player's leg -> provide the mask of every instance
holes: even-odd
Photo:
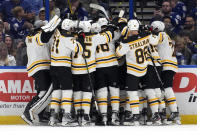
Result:
[[[120,83],[118,77],[118,68],[117,66],[113,66],[113,67],[106,68],[107,70],[106,69],[107,74],[109,89],[110,93],[110,97],[112,110],[112,119],[111,123],[114,125],[118,125],[120,124],[118,114],[119,114],[120,102]]]
[[[128,74],[127,77],[126,82],[126,86],[127,96],[129,97],[129,101],[131,110],[131,112],[125,112],[125,116],[124,125],[139,125],[140,114],[139,105],[138,87],[140,80],[141,77],[138,77]],[[133,116],[131,114],[132,112]]]
[[[96,72],[95,73],[95,77],[96,81],[95,82],[96,93],[97,101],[100,114],[101,112],[102,120],[102,124],[106,125],[107,123],[107,112],[108,108],[107,110],[108,104],[108,88],[106,75],[105,70],[104,68],[98,68]]]
[[[62,91],[60,85],[59,79],[58,79],[59,74],[57,73],[58,67],[55,67],[51,66],[51,70],[50,70],[53,86],[53,90],[51,99],[49,108],[50,110],[50,118],[49,125],[53,126],[57,124],[60,121],[58,121],[60,109],[60,105],[62,96]]]
[[[82,104],[81,106],[82,103],[82,83],[83,83],[81,75],[73,75],[73,91],[74,91],[73,95],[73,99],[74,103],[73,102],[74,106],[75,112],[79,125],[81,125],[81,118],[82,120],[81,115]]]
[[[118,69],[118,73],[120,88],[120,117],[119,115],[120,120],[120,124],[123,124],[125,115],[125,112],[131,112],[129,101],[129,97],[128,97],[125,89],[126,85],[126,78],[127,74],[126,72],[127,70],[126,65],[121,65],[123,66],[119,66]]]
[[[57,67],[59,68],[57,72],[58,72],[59,76],[58,78],[61,86],[62,93],[61,97],[62,95],[61,102],[61,108],[63,116],[62,119],[62,126],[77,126],[78,124],[74,118],[72,117],[71,112],[72,104],[73,92],[72,81],[72,77],[71,68],[67,67]]]
[[[150,107],[152,113],[151,122],[152,120],[153,124],[160,125],[161,123],[161,119],[159,115],[159,100],[156,95],[155,89],[156,87],[156,82],[157,82],[155,78],[154,80],[154,75],[156,75],[155,71],[154,70],[153,66],[148,66],[147,74],[144,76],[143,80],[145,85],[147,85],[144,91],[145,91],[145,93],[148,99],[148,103]]]
[[[180,124],[180,120],[179,115],[178,108],[175,95],[173,89],[172,90],[173,82],[173,81],[175,73],[174,71],[166,70],[167,71],[163,71],[162,74],[162,79],[164,83],[164,88],[166,89],[164,89],[166,101],[171,112],[171,114],[167,121],[169,121],[166,123],[170,124],[174,121],[178,124]]]
[[[40,70],[42,71],[38,71],[35,75],[34,73],[33,77],[35,80],[35,84],[36,88],[35,88],[37,91],[37,95],[28,103],[22,116],[22,117],[27,123],[31,124],[35,123],[39,123],[39,118],[38,114],[42,111],[43,111],[46,106],[47,106],[49,102],[48,98],[49,100],[51,93],[52,89],[52,85],[50,88],[51,83],[51,79],[50,77],[49,70]]]
[[[167,120],[166,117],[166,106],[164,98],[164,91],[161,90],[163,90],[162,87],[161,83],[158,78],[156,74],[154,76],[153,74],[153,79],[156,80],[155,83],[155,90],[156,96],[159,100],[159,112],[161,119],[162,123],[165,124]],[[160,77],[161,77],[162,67],[163,66],[158,66],[156,67]]]
[[[82,126],[89,125],[90,125],[90,111],[92,96],[92,87],[90,86],[90,82],[88,74],[84,74],[86,75],[82,75],[82,79],[83,83],[82,84],[82,99],[81,103],[82,107],[81,106],[82,110]],[[90,74],[91,80],[93,83],[91,84],[94,84],[94,73],[92,73]]]

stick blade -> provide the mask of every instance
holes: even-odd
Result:
[[[120,10],[119,17],[123,17],[125,12],[124,10]]]
[[[97,4],[91,3],[90,6],[92,8],[102,11],[105,15],[108,20],[109,20],[108,14],[107,13],[105,9],[103,9],[105,8]]]

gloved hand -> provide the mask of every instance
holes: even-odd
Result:
[[[81,45],[84,50],[85,48],[85,42],[84,44],[85,38],[85,34],[82,30],[78,32],[78,40],[77,38],[78,41]]]

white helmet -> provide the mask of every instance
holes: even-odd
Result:
[[[41,27],[46,25],[47,23],[48,25],[48,21],[44,20],[46,21],[38,20],[36,22],[35,20],[34,26],[37,30],[37,28],[41,28]]]
[[[101,32],[101,26],[97,23],[93,23],[91,29],[91,30],[93,33],[97,33]]]
[[[88,21],[81,21],[79,24],[79,28],[82,28],[84,32],[90,32],[91,28],[91,23]]]
[[[71,29],[74,25],[73,21],[69,19],[64,19],[64,21],[62,23],[61,27],[63,30],[67,30],[67,31]]]
[[[108,20],[105,18],[99,18],[98,23],[99,23],[101,27],[108,24]]]
[[[129,30],[134,31],[135,30],[139,30],[139,28],[140,24],[139,24],[138,20],[134,19],[130,20],[129,19],[128,26]]]
[[[165,24],[163,22],[159,21],[155,21],[151,23],[151,26],[153,30],[159,29],[157,30],[160,32],[164,31],[165,27]]]

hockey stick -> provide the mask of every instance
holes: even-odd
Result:
[[[95,104],[96,109],[98,112],[98,107],[96,99],[96,94],[95,96],[94,88],[90,73],[89,71],[87,59],[85,57],[85,53],[83,49],[83,53],[82,56],[84,59],[87,71],[88,75],[89,83],[90,81],[90,86],[92,93],[92,97],[93,101]],[[78,20],[77,27],[78,30],[79,28],[79,26],[80,20]],[[83,43],[81,44],[84,44],[84,40],[82,41]]]
[[[108,15],[105,9],[103,8],[105,7],[99,6],[101,5],[91,3],[90,6],[91,8],[96,9],[102,11],[108,20],[110,20]]]
[[[120,10],[119,16],[118,17],[122,18],[124,16],[125,12],[124,10]]]

